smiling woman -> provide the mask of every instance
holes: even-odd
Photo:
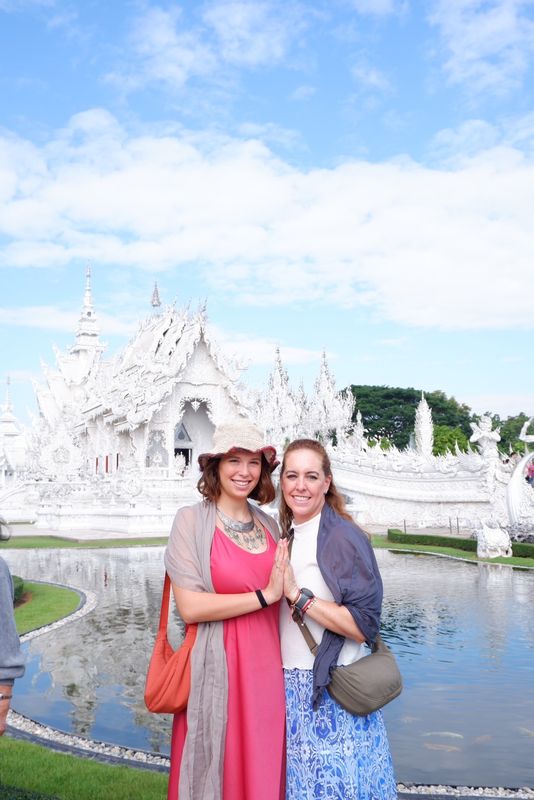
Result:
[[[278,622],[287,552],[286,542],[276,542],[279,536],[276,522],[247,501],[272,502],[275,493],[270,474],[277,464],[275,448],[263,445],[263,436],[251,423],[241,420],[220,427],[215,431],[213,452],[198,456],[202,474],[197,488],[205,498],[202,503],[177,511],[164,560],[172,581],[177,608],[185,623],[199,623],[192,658],[191,690],[187,712],[175,715],[171,749],[171,768],[168,797],[173,800],[186,795],[193,800],[204,796],[204,785],[211,783],[215,800],[281,800],[284,796],[283,758],[284,754],[284,698]]]
[[[391,756],[381,711],[362,716],[351,715],[324,691],[330,681],[333,667],[349,665],[366,655],[364,644],[373,645],[379,630],[382,596],[382,581],[369,538],[351,519],[334,484],[328,455],[322,443],[302,438],[291,443],[285,451],[281,472],[282,495],[280,513],[283,532],[292,539],[291,563],[284,572],[284,593],[292,612],[283,607],[280,619],[286,697],[287,735],[287,800],[315,797],[320,786],[321,796],[342,797],[348,800],[394,800],[396,792]],[[297,622],[304,623],[304,619],[319,647],[311,653]]]

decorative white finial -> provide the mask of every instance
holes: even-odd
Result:
[[[156,308],[161,306],[161,302],[158,289],[157,281],[155,281],[154,288],[152,295],[151,302],[152,307]]]
[[[8,412],[12,412],[13,408],[12,403],[10,385],[11,387],[11,380],[10,376],[7,376],[6,381],[6,396],[4,410]]]
[[[91,269],[90,265],[86,265],[86,281],[84,299],[84,307],[92,307],[92,298],[91,275]]]

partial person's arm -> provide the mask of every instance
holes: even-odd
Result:
[[[362,644],[366,639],[355,622],[350,612],[347,608],[332,601],[322,599],[317,596],[308,609],[305,616],[317,622],[323,627]],[[300,588],[297,583],[290,563],[285,570],[284,587],[284,595],[292,604],[296,601],[300,593]]]
[[[12,692],[13,686],[12,684],[0,684],[0,737],[4,734],[6,727],[7,716],[10,706],[10,696]],[[2,698],[2,694],[7,697]]]
[[[232,594],[222,594],[210,592],[193,591],[179,587],[173,582],[173,590],[177,608],[180,615],[186,624],[213,621],[220,621],[256,611],[261,607],[260,601],[255,591]],[[273,566],[267,587],[259,587],[268,605],[272,605],[282,597],[284,585],[284,571],[288,562],[287,540],[280,540],[277,544]]]
[[[5,732],[6,720],[10,705],[10,696],[13,690],[14,680],[24,674],[24,658],[21,651],[19,638],[15,626],[13,603],[13,587],[11,575],[5,561],[0,558],[0,694],[7,696],[0,700],[0,736]]]

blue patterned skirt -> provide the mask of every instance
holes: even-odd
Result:
[[[354,716],[348,713],[325,692],[317,711],[312,710],[312,670],[285,669],[287,741],[287,775],[286,800],[394,800],[397,796],[392,761],[382,714],[378,711],[364,717]]]

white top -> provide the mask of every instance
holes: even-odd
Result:
[[[310,520],[299,525],[293,525],[294,535],[291,556],[291,562],[298,586],[310,589],[318,598],[333,601],[333,596],[323,578],[316,560],[317,542],[320,519],[320,513]],[[292,618],[290,609],[284,598],[281,603],[280,626],[282,660],[284,668],[313,669],[314,658],[297,625]],[[354,662],[366,654],[365,646],[347,638],[338,658],[338,665],[345,665]],[[305,621],[316,641],[320,644],[325,628],[305,614]]]

